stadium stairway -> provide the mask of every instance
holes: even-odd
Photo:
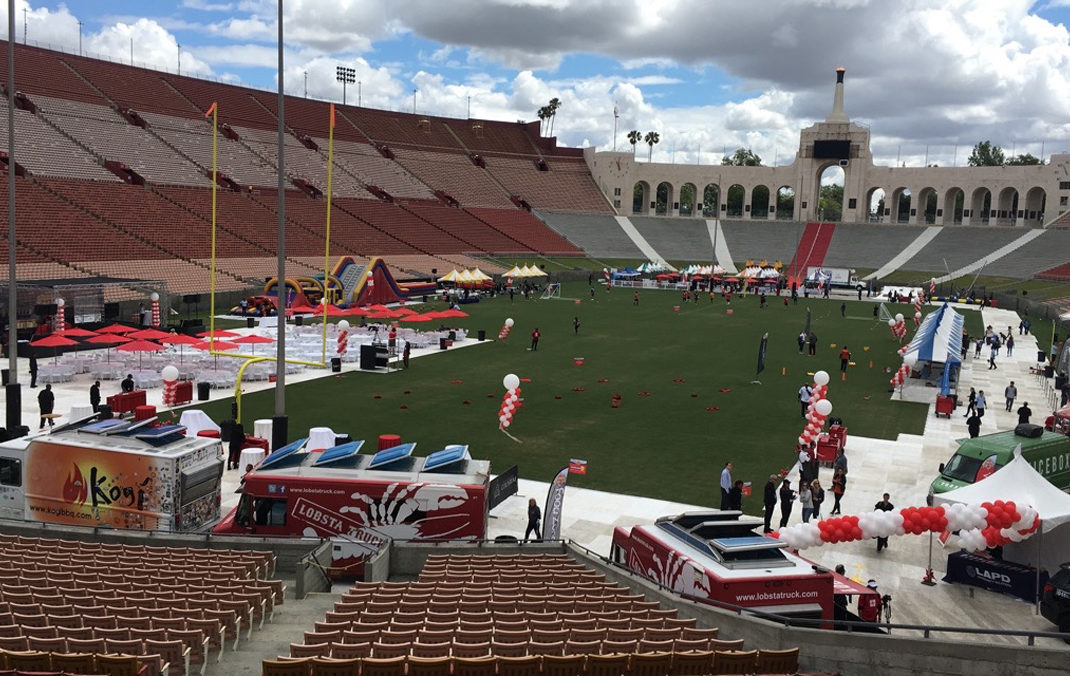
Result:
[[[790,280],[796,281],[801,284],[805,278],[807,269],[812,266],[820,266],[824,260],[835,231],[835,223],[816,223],[812,222],[807,224],[793,258],[788,267],[788,276]]]
[[[339,598],[336,593],[311,593],[303,600],[295,600],[292,595],[292,585],[288,585],[286,592],[286,602],[276,608],[273,620],[265,623],[261,629],[253,633],[250,639],[241,641],[236,651],[227,653],[223,662],[218,663],[211,659],[207,665],[205,676],[259,676],[262,672],[262,660],[289,654],[291,643],[300,641],[304,631],[310,630],[317,621],[321,621]]]
[[[614,217],[620,227],[640,251],[646,259],[652,262],[662,264],[666,269],[675,270],[653,247],[638,230],[632,222],[627,217],[621,216]]]
[[[1070,261],[1040,272],[1035,276],[1040,279],[1062,282],[1070,282]]]

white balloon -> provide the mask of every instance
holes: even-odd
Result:
[[[889,327],[893,327],[897,324],[896,323],[895,319],[889,319],[887,323]]]
[[[814,382],[819,386],[824,386],[828,384],[830,379],[829,374],[823,370],[821,371],[817,371],[814,375]]]
[[[61,298],[57,298],[56,301],[56,305],[62,308],[65,304],[65,299]]]
[[[508,427],[511,425],[511,421],[507,420],[503,422],[502,421],[502,426],[507,428]]]
[[[346,320],[342,320],[337,323],[337,329],[340,331],[348,331],[350,327],[350,323]]]
[[[159,300],[160,298],[159,294],[157,292],[153,292],[150,296],[150,300],[155,302]]]
[[[920,311],[916,311],[914,315],[914,316],[916,319],[920,319],[922,317],[922,313]]]
[[[513,327],[514,325],[514,320],[511,318],[507,318],[504,323],[506,327]]]
[[[904,318],[903,314],[899,313],[898,312],[895,316],[895,320],[898,322],[902,322]]]
[[[172,365],[168,365],[162,369],[161,374],[162,380],[166,382],[173,382],[178,380],[179,372],[177,368]]]
[[[514,374],[507,374],[503,379],[503,384],[506,390],[513,390],[520,386],[520,380],[518,376]]]
[[[817,402],[815,407],[818,414],[822,416],[827,417],[832,411],[833,407],[830,401],[826,399],[822,399]]]

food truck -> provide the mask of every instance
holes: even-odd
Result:
[[[186,436],[182,425],[159,424],[155,417],[139,421],[112,418],[103,420],[87,419],[56,428],[52,432],[0,442],[0,518],[83,526],[182,532],[198,531],[218,521],[220,514],[220,489],[223,470],[222,446],[219,439]]]
[[[391,540],[479,540],[485,538],[490,462],[472,459],[466,445],[450,445],[425,457],[412,456],[416,443],[406,443],[371,454],[359,453],[364,441],[350,441],[315,453],[306,448],[307,439],[301,439],[275,451],[244,477],[239,503],[212,531],[216,533],[265,536],[330,538],[333,543],[332,572],[336,577],[361,574],[364,560]]]
[[[876,592],[822,568],[791,552],[783,541],[755,532],[764,525],[762,519],[744,515],[740,511],[695,511],[660,518],[652,525],[638,525],[630,528],[618,527],[614,531],[611,556],[613,561],[686,597],[719,602],[785,616],[832,620],[834,616],[834,594],[858,595]]]

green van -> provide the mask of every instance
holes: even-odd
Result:
[[[983,479],[1012,460],[1014,450],[1020,443],[1023,456],[1036,470],[1053,484],[1064,491],[1070,489],[1070,437],[1045,430],[1038,436],[1022,436],[1012,430],[960,440],[958,448],[947,463],[942,463],[939,468],[940,476],[932,481],[929,493],[930,505],[934,494],[946,492]]]

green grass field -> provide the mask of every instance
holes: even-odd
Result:
[[[871,302],[847,302],[846,317],[840,317],[840,301],[812,299],[787,307],[775,296],[760,310],[758,298],[733,296],[731,317],[720,297],[680,306],[680,295],[670,291],[640,291],[640,306],[634,306],[630,289],[597,290],[592,301],[586,284],[566,284],[562,295],[583,300],[510,300],[504,296],[464,307],[472,316],[456,321],[473,334],[483,328],[491,342],[413,360],[409,371],[386,374],[348,373],[289,386],[285,392],[292,439],[321,424],[373,444],[380,433],[396,433],[419,444],[416,454],[425,454],[449,443],[469,443],[474,456],[491,460],[495,472],[518,463],[522,477],[547,480],[573,457],[589,461],[588,475],[569,480],[575,485],[699,504],[714,504],[720,468],[727,459],[735,462],[734,476],[761,486],[768,474],[792,466],[795,440],[802,428],[796,390],[819,368],[831,373],[829,398],[852,434],[891,439],[900,432],[921,433],[926,406],[889,400],[887,367],[898,368],[897,344],[885,323],[873,320]],[[516,413],[510,432],[523,442],[517,444],[497,429],[497,413],[504,390],[501,379],[509,372],[532,381],[522,384],[523,407]],[[249,430],[253,419],[272,416],[275,395],[270,391],[243,396],[243,418]],[[807,302],[812,311],[812,327],[820,341],[816,358],[798,354],[796,337],[804,325]],[[846,382],[840,381],[838,350],[846,342],[856,360]],[[753,385],[760,338],[769,332],[766,370]],[[230,399],[202,407],[217,420],[229,417]],[[497,334],[507,316],[516,321],[510,338],[498,342]],[[978,313],[966,312],[967,328],[973,336],[982,329]],[[543,334],[537,352],[529,351],[531,329],[538,326]],[[573,316],[581,320],[580,335],[573,335]],[[614,393],[622,396],[620,408],[610,407]],[[584,366],[575,366],[572,358],[583,356]]]

